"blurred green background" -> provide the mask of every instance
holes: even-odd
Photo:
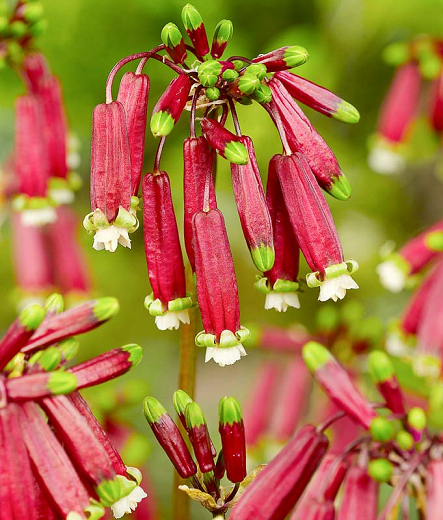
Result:
[[[360,291],[349,291],[347,298],[360,298],[368,312],[386,320],[400,311],[407,295],[392,295],[383,290],[375,273],[380,248],[388,238],[400,243],[441,216],[442,187],[436,173],[438,142],[434,143],[425,159],[418,161],[401,176],[388,178],[371,172],[366,163],[367,141],[375,127],[379,107],[392,75],[392,69],[382,62],[380,54],[386,44],[425,33],[443,37],[443,0],[282,0],[277,3],[260,0],[197,2],[193,3],[202,13],[209,35],[220,18],[230,18],[234,25],[234,36],[226,53],[253,57],[283,45],[297,44],[308,48],[310,61],[296,72],[330,89],[357,107],[361,114],[361,123],[347,126],[306,109],[308,115],[334,151],[354,190],[352,198],[345,203],[328,198],[343,244],[346,258],[355,258],[361,266],[355,278],[360,286]],[[70,126],[82,142],[82,163],[79,171],[85,182],[75,204],[80,220],[88,211],[88,179],[91,115],[94,106],[104,101],[105,82],[109,71],[120,58],[159,45],[162,26],[170,20],[180,25],[181,1],[128,0],[124,2],[113,0],[42,0],[49,23],[48,30],[37,42],[62,82]],[[81,339],[81,359],[127,343],[140,343],[144,348],[144,360],[127,378],[140,378],[147,382],[151,392],[172,412],[172,393],[177,388],[179,332],[158,332],[143,305],[143,299],[150,291],[146,273],[141,228],[133,237],[132,250],[120,248],[114,254],[92,251],[92,238],[80,230],[80,238],[87,254],[94,281],[94,295],[116,295],[122,304],[119,315],[103,327]],[[302,309],[281,314],[263,310],[263,297],[252,289],[256,273],[243,239],[231,189],[228,163],[219,160],[217,192],[220,207],[225,215],[238,278],[243,323],[269,323],[287,326],[299,321],[309,327],[313,324],[317,307],[317,290],[310,290],[301,296]],[[196,397],[206,413],[215,438],[218,400],[224,395],[235,395],[244,403],[257,366],[264,355],[251,350],[250,355],[234,366],[223,369],[212,363],[204,366],[203,351],[199,358]],[[277,133],[264,110],[254,105],[238,108],[242,131],[253,137],[259,164],[265,179],[268,160],[281,149]],[[188,135],[189,120],[186,114],[166,143],[161,167],[170,173],[178,223],[182,226],[182,141]],[[4,159],[11,149],[13,136],[13,102],[23,88],[13,71],[5,70],[0,75],[0,160]],[[0,253],[1,309],[0,328],[4,330],[15,314],[12,294],[14,286],[9,227],[7,223],[2,230]],[[169,518],[172,467],[153,441],[149,465],[162,510],[161,518]],[[154,104],[172,77],[170,70],[155,61],[144,68],[151,78],[150,108]],[[157,143],[147,132],[145,171],[151,169]],[[141,414],[141,406],[125,412],[153,440]],[[195,508],[192,518],[207,518],[205,511]],[[302,274],[307,272],[306,264],[302,264]]]

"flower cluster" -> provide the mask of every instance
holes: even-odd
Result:
[[[425,116],[427,124],[435,134],[441,137],[443,130],[443,40],[427,36],[423,36],[408,42],[397,42],[392,44],[385,49],[384,56],[387,63],[396,67],[395,74],[382,106],[377,128],[377,132],[372,141],[368,161],[371,168],[378,173],[393,174],[401,172],[405,168],[408,158],[414,153],[414,147],[410,146],[411,139],[420,116],[420,108],[423,104],[426,108]],[[424,83],[431,82],[428,89]]]
[[[102,518],[106,507],[111,507],[115,517],[119,518],[136,508],[137,503],[146,496],[140,487],[141,473],[136,468],[126,467],[117,451],[80,394],[79,390],[105,382],[121,375],[139,363],[142,354],[139,345],[129,345],[109,351],[88,361],[70,367],[66,365],[75,355],[80,344],[73,336],[93,329],[110,319],[118,310],[118,302],[113,298],[100,298],[63,312],[63,298],[54,293],[47,299],[45,307],[34,305],[26,307],[11,325],[0,343],[0,438],[3,460],[0,482],[2,513],[6,518],[27,518],[37,520],[63,518],[73,520]]]
[[[342,299],[348,289],[359,288],[350,275],[359,267],[355,261],[346,261],[323,190],[342,201],[351,195],[351,188],[333,153],[304,114],[294,98],[328,116],[347,123],[356,123],[360,116],[354,107],[324,88],[288,71],[308,60],[308,52],[300,46],[284,47],[252,59],[237,56],[221,59],[233,32],[232,22],[224,19],[218,24],[210,48],[201,15],[189,4],[182,9],[182,21],[192,44],[186,44],[178,27],[170,22],[161,32],[162,44],[152,50],[123,58],[112,69],[106,85],[106,102],[97,106],[93,114],[91,166],[91,212],[85,217],[84,226],[94,237],[94,248],[115,251],[119,244],[130,248],[129,234],[136,231],[139,187],[142,182],[144,236],[147,265],[152,291],[144,303],[160,329],[174,329],[189,321],[189,308],[194,304],[186,289],[184,264],[168,174],[159,167],[165,140],[185,110],[190,111],[190,137],[184,141],[184,242],[189,262],[196,275],[197,294],[204,330],[196,338],[196,345],[207,348],[206,360],[213,359],[222,366],[232,364],[246,354],[242,343],[249,335],[240,322],[237,282],[223,216],[218,208],[214,186],[216,154],[230,162],[234,195],[244,236],[254,264],[260,273],[255,287],[266,295],[265,308],[285,311],[290,307],[299,307],[299,250],[303,253],[312,272],[306,276],[308,287],[320,287],[320,301]],[[283,153],[275,155],[270,161],[266,192],[262,184],[252,141],[248,136],[242,135],[235,107],[236,103],[247,104],[258,102],[269,114],[281,137]],[[177,74],[155,105],[150,122],[151,133],[160,140],[152,171],[142,177],[143,156],[150,78],[142,72],[149,58],[160,61]],[[112,93],[113,80],[122,66],[134,60],[141,60],[136,71],[123,74],[115,102]],[[226,127],[229,112],[232,116],[235,134]],[[203,135],[197,136],[198,127]]]

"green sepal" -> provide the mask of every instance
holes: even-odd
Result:
[[[98,321],[104,321],[108,320],[114,316],[119,312],[119,303],[116,297],[102,297],[97,299],[95,304],[93,310],[94,315]]]
[[[286,49],[284,53],[284,61],[289,68],[292,68],[305,64],[309,57],[308,51],[304,48],[300,46],[291,46]]]
[[[175,312],[179,312],[190,308],[193,307],[193,303],[191,298],[189,297],[185,297],[183,298],[177,298],[168,302],[168,311]]]
[[[143,410],[146,420],[151,424],[159,422],[160,418],[167,413],[166,409],[162,406],[160,402],[153,397],[149,396],[144,399],[143,406]]]
[[[53,395],[66,394],[70,393],[77,389],[77,377],[72,373],[59,370],[59,371],[52,372],[47,383],[47,387]]]
[[[395,430],[394,426],[391,421],[390,421],[384,417],[375,417],[371,422],[369,429],[372,436],[375,441],[380,442],[387,442],[393,439],[395,434]]]
[[[393,471],[393,466],[389,460],[380,458],[381,459],[375,459],[370,461],[368,465],[368,473],[370,477],[374,480],[378,482],[387,482],[391,479]]]
[[[265,65],[260,63],[253,63],[246,68],[246,73],[254,75],[261,81],[264,79],[267,73],[267,69]]]
[[[22,310],[18,318],[22,326],[28,331],[36,330],[46,316],[46,309],[38,304],[32,304]]]
[[[201,426],[207,424],[202,410],[200,406],[195,402],[191,402],[186,406],[185,413],[186,426],[190,429],[193,428],[197,428]]]
[[[216,87],[208,87],[205,92],[205,94],[208,100],[211,101],[216,101],[219,99],[220,95],[220,90]]]
[[[64,308],[64,300],[62,295],[58,293],[52,293],[46,300],[44,306],[47,312],[50,312],[56,314],[63,312]]]
[[[306,276],[306,280],[308,287],[312,288],[315,287],[319,287],[327,280],[331,279],[336,278],[344,274],[350,274],[355,272],[359,269],[358,263],[354,260],[349,260],[339,264],[335,264],[330,266],[325,269],[325,279],[323,280],[320,279],[320,274],[318,271],[309,273]]]
[[[84,509],[84,511],[87,515],[87,519],[90,520],[98,520],[102,518],[104,516],[105,512],[104,506],[97,501],[93,499],[90,499],[90,505]]]
[[[319,369],[320,369],[330,361],[334,361],[334,357],[332,355],[324,346],[319,343],[314,341],[310,341],[303,346],[302,352],[302,356],[304,361],[311,373],[315,373]]]
[[[343,201],[347,200],[352,194],[352,188],[347,177],[343,174],[339,175],[341,176],[335,177],[331,180],[331,185],[327,188],[327,192],[332,196],[337,199]]]
[[[173,118],[168,112],[164,111],[160,111],[153,114],[151,119],[150,124],[151,131],[154,137],[164,137],[169,135],[172,131],[175,125],[175,122]]]
[[[384,351],[377,350],[370,353],[368,361],[369,372],[374,383],[382,383],[387,381],[391,379],[395,376],[395,371],[393,366],[388,356]]]
[[[120,495],[119,499],[126,497],[137,487],[137,483],[133,480],[131,480],[126,477],[122,475],[118,475],[117,474],[116,479],[119,484],[120,488]]]
[[[244,95],[248,96],[254,93],[256,89],[260,86],[260,81],[258,77],[253,74],[246,72],[238,79],[238,88]]]
[[[67,361],[72,360],[77,354],[80,346],[80,342],[76,337],[72,336],[63,340],[58,343],[56,348],[60,351],[62,358]]]
[[[269,103],[272,99],[272,92],[269,86],[261,83],[257,89],[256,89],[252,95],[253,99],[259,103],[263,103],[264,104]]]
[[[228,424],[232,426],[235,423],[240,423],[242,420],[242,411],[240,405],[237,400],[233,397],[225,397],[220,400],[219,407],[219,421],[222,426]]]
[[[129,356],[128,360],[131,362],[133,367],[137,366],[140,362],[142,358],[143,354],[142,347],[136,344],[130,344],[123,346],[121,349],[126,352],[129,352]]]
[[[253,248],[250,250],[253,261],[258,270],[262,272],[267,272],[273,267],[275,259],[275,249],[263,244],[259,247]]]
[[[221,348],[231,348],[237,346],[239,343],[239,341],[235,333],[234,333],[230,330],[223,330],[220,335],[218,346]]]
[[[222,77],[225,81],[232,82],[236,80],[238,78],[239,74],[236,70],[231,69],[227,69],[222,73]]]
[[[207,60],[199,65],[197,71],[199,79],[201,83],[204,87],[213,87],[217,82],[222,69],[220,62],[213,60]]]
[[[147,309],[151,316],[164,316],[167,311],[167,310],[163,304],[160,299],[154,299],[153,293],[152,293],[146,297],[144,301],[144,305],[146,309]]]
[[[209,334],[204,331],[200,331],[196,336],[195,339],[195,343],[197,347],[216,347],[216,336],[213,334]]]
[[[277,279],[273,287],[273,291],[279,293],[287,293],[296,292],[300,289],[300,284],[297,282],[291,281],[289,280]]]
[[[28,361],[30,365],[37,364],[43,371],[47,372],[51,372],[55,370],[59,365],[63,356],[57,347],[49,347],[43,351],[39,352],[40,356],[37,358],[30,357],[32,358]]]
[[[135,215],[127,210],[120,206],[114,224],[116,226],[127,229],[129,233],[132,233],[138,229],[139,225],[138,220]]]
[[[173,402],[175,410],[178,415],[184,415],[187,405],[193,402],[191,398],[187,393],[180,389],[179,389],[173,393]]]
[[[186,4],[183,8],[181,13],[182,19],[184,26],[187,31],[194,31],[198,29],[203,23],[203,19],[198,11],[194,6],[190,4]]]
[[[171,22],[166,24],[163,28],[161,32],[161,39],[164,45],[169,48],[174,48],[179,46],[183,40],[183,37],[178,27],[173,23]]]
[[[425,238],[425,243],[428,248],[433,251],[439,252],[443,252],[443,231],[437,230],[438,231],[433,231],[428,233]]]
[[[256,275],[256,280],[254,284],[254,288],[260,292],[266,295],[271,293],[272,292],[270,288],[268,286],[268,279],[267,277]]]
[[[247,164],[249,161],[249,157],[248,152],[245,146],[241,142],[237,141],[231,141],[226,144],[224,151],[224,155],[228,161],[234,164],[243,165]]]
[[[142,481],[142,477],[143,477],[142,473],[139,469],[135,467],[127,466],[126,469],[127,475],[129,475],[134,482],[138,485],[140,485]]]
[[[230,20],[224,19],[219,22],[215,28],[214,33],[213,40],[217,41],[220,44],[228,43],[232,39],[233,33],[233,25]]]
[[[120,476],[116,476],[116,478],[109,480],[105,480],[100,483],[95,489],[101,503],[105,507],[110,507],[122,497],[121,492],[121,484],[118,478]]]

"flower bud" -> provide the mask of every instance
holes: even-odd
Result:
[[[38,93],[41,81],[50,74],[49,66],[43,54],[36,52],[31,53],[26,55],[23,62],[23,73],[30,85],[32,93]]]
[[[190,4],[186,4],[182,11],[182,20],[189,38],[190,38],[196,52],[197,57],[201,59],[209,53],[209,46],[205,29],[202,18],[200,14],[195,7]]]
[[[150,84],[149,77],[145,74],[135,74],[131,72],[126,72],[121,79],[117,100],[123,105],[125,112],[129,143],[131,163],[131,194],[137,197],[142,173],[147,113],[147,107]]]
[[[395,434],[395,429],[393,423],[387,419],[383,417],[377,417],[372,420],[369,430],[372,436],[375,441],[384,443],[392,440]]]
[[[180,389],[175,391],[173,395],[173,402],[175,410],[184,428],[188,429],[185,416],[185,412],[187,405],[193,402],[191,398],[187,393]]]
[[[217,25],[214,31],[214,33],[211,50],[211,56],[216,59],[222,58],[221,57],[233,35],[233,23],[229,20],[221,20]]]
[[[243,95],[250,96],[258,89],[260,85],[260,81],[258,77],[253,74],[247,73],[247,71],[239,77],[237,85],[239,90]]]
[[[407,422],[409,430],[413,437],[416,442],[420,441],[423,435],[424,430],[427,422],[426,415],[423,409],[419,407],[413,407],[408,411],[407,418]]]
[[[220,401],[219,410],[219,430],[222,442],[223,456],[227,477],[231,482],[238,483],[242,481],[246,476],[246,449],[245,432],[240,405],[236,399],[232,397],[225,397]]]
[[[371,478],[377,482],[387,482],[391,479],[393,471],[393,467],[390,461],[386,459],[381,458],[379,459],[375,459],[370,461],[368,467],[368,473]]]
[[[372,351],[369,356],[369,371],[373,380],[382,396],[385,400],[388,408],[395,414],[404,414],[405,410],[403,400],[403,396],[397,379],[395,376],[394,368],[388,356],[383,351]]]
[[[196,402],[191,402],[186,406],[185,415],[186,425],[190,440],[193,447],[195,456],[199,465],[200,470],[204,473],[211,471],[215,468],[215,466],[212,455],[211,445],[211,441],[208,430],[206,420],[200,407]]]
[[[249,159],[248,151],[244,145],[240,140],[240,138],[232,133],[215,120],[206,118],[201,121],[202,132],[204,136],[217,153],[232,163],[242,165],[247,164]]]
[[[215,86],[217,82],[222,71],[222,67],[221,63],[215,60],[207,60],[200,64],[197,70],[199,79],[202,85],[206,87],[211,87]]]
[[[265,65],[267,69],[267,72],[275,72],[290,69],[302,65],[308,60],[309,56],[307,50],[300,46],[283,47],[265,54],[259,56],[253,59],[253,63],[261,63]]]
[[[192,305],[192,301],[186,294],[185,270],[171,195],[169,178],[166,172],[156,172],[145,175],[143,182],[143,204],[145,251],[149,278],[153,293],[145,299],[145,306],[151,315],[155,317],[156,326],[161,330],[177,329],[181,323],[189,323],[189,314],[188,310]]]
[[[163,27],[161,34],[161,39],[166,48],[167,52],[171,58],[175,63],[180,64],[184,63],[187,57],[187,53],[185,44],[181,33],[178,27],[173,23],[168,23]]]
[[[187,102],[191,84],[189,77],[185,74],[181,74],[173,79],[158,101],[153,110],[150,125],[152,133],[156,137],[165,137],[171,133],[175,125],[180,118]]]

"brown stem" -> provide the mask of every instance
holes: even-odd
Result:
[[[196,308],[189,309],[190,321],[189,325],[181,324],[180,353],[180,361],[178,387],[187,393],[193,400],[195,391],[197,351],[195,344],[195,338],[197,326],[197,313]],[[179,476],[177,472],[174,472],[173,505],[173,520],[190,520],[190,501],[187,495],[179,490],[178,486],[186,483]],[[192,271],[188,263],[187,269],[186,278],[188,292],[195,294],[194,281]],[[188,437],[180,421],[177,421],[183,437],[187,440]]]

